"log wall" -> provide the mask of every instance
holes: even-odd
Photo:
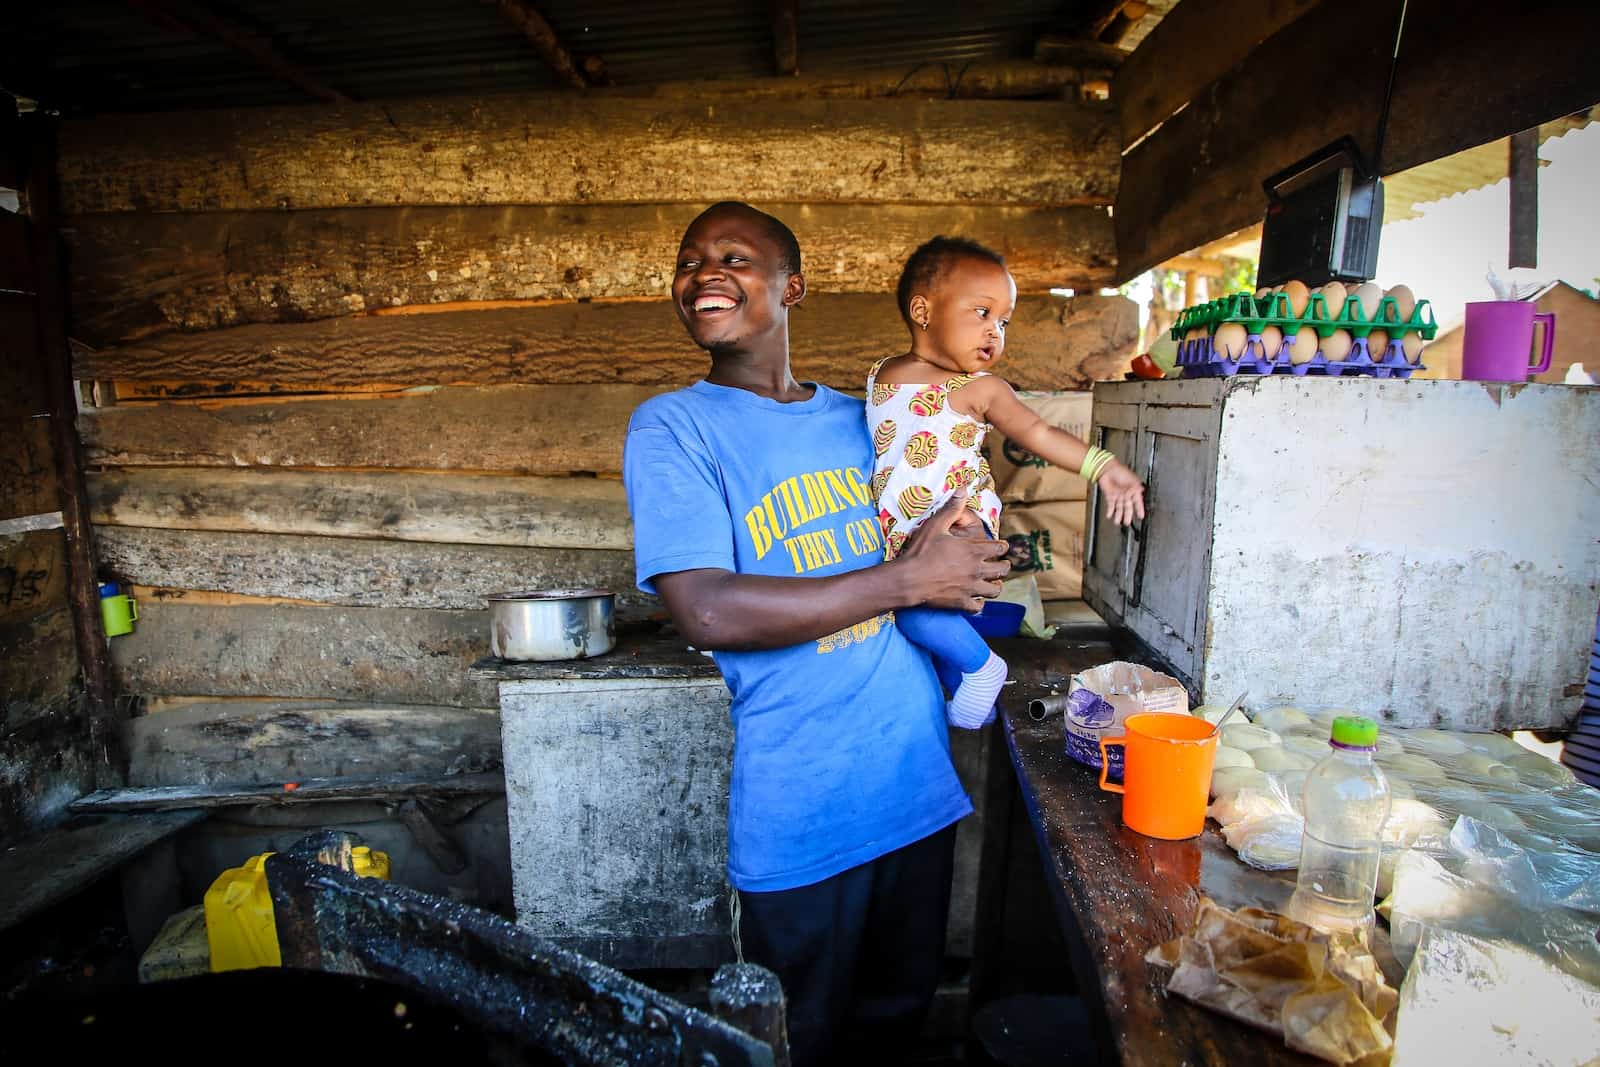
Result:
[[[1106,102],[728,97],[573,95],[268,109],[67,121],[58,170],[68,250],[75,376],[99,385],[79,424],[102,571],[134,585],[145,600],[137,633],[112,642],[121,689],[163,707],[206,696],[226,710],[248,697],[487,709],[496,695],[465,668],[488,649],[484,595],[517,587],[588,584],[617,588],[625,614],[660,609],[632,588],[632,534],[619,476],[626,419],[642,399],[695,381],[707,366],[665,301],[678,236],[699,210],[721,198],[747,199],[785,219],[800,237],[811,294],[792,316],[796,375],[857,391],[870,360],[905,344],[892,293],[904,256],[933,233],[969,234],[1006,254],[1022,291],[1004,373],[1022,389],[1079,389],[1122,372],[1137,332],[1136,308],[1120,296],[1051,296],[1051,289],[1097,290],[1117,273],[1110,212],[1120,169],[1115,115]]]

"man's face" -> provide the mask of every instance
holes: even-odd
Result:
[[[712,210],[698,218],[685,233],[678,255],[672,290],[676,312],[696,345],[711,351],[751,350],[762,338],[785,334],[788,307],[799,302],[805,291],[803,276],[782,270],[782,251],[767,232],[760,217],[750,209],[731,207]]]

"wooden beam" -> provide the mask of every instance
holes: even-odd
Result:
[[[82,414],[78,423],[88,459],[103,465],[353,467],[419,470],[490,471],[545,475],[579,471],[618,472],[621,468],[621,448],[628,420],[636,406],[662,390],[631,386],[540,386],[475,389],[441,389],[403,398],[365,401],[309,400],[292,404],[242,405],[211,409],[188,405],[112,408]]]
[[[40,370],[47,389],[57,496],[66,538],[67,600],[71,608],[72,631],[89,711],[90,729],[89,748],[95,761],[95,781],[102,786],[121,784],[126,760],[119,746],[118,726],[123,714],[113,700],[92,550],[91,535],[79,444],[74,433],[73,416],[77,408],[77,395],[70,371],[70,352],[66,332],[68,312],[58,219],[56,133],[55,123],[35,114],[24,126],[29,152],[26,192],[30,225],[30,256],[35,268],[37,346],[29,362]]]
[[[1315,7],[1320,0],[1184,0],[1167,12],[1123,64],[1113,81],[1112,98],[1118,109],[1122,145],[1128,148],[1194,98],[1201,89],[1241,63],[1260,44]],[[1278,53],[1274,65],[1282,69],[1286,53]],[[1298,55],[1294,62],[1307,63],[1310,55]]]
[[[248,58],[264,69],[319,100],[337,104],[350,103],[350,98],[327,84],[284,56],[268,41],[199,5],[178,0],[128,0],[131,6],[165,25],[198,38],[218,42]]]
[[[178,709],[140,716],[128,723],[129,785],[135,787],[168,786],[212,786],[347,776],[375,767],[394,774],[439,775],[454,769],[482,770],[500,766],[500,721],[497,709],[304,701],[237,700],[190,703]]]
[[[242,606],[191,606],[178,602],[146,601],[136,631],[111,643],[119,692],[136,695],[265,696],[482,708],[499,705],[495,683],[468,675],[471,664],[488,653],[488,611],[315,607],[276,605]]]
[[[775,202],[922,202],[1054,206],[1109,203],[1115,194],[1119,162],[1110,106],[1076,101],[779,100],[726,109],[704,103],[544,94],[471,100],[446,98],[333,108],[317,106],[95,118],[65,122],[59,178],[69,212],[266,210],[415,205],[708,202],[730,199]]]
[[[511,206],[336,209],[295,212],[238,212],[89,215],[72,218],[63,229],[69,243],[74,338],[96,348],[173,330],[206,330],[255,322],[299,322],[403,305],[512,300],[560,300],[647,296],[658,300],[669,288],[673,255],[684,228],[708,204],[555,207]],[[1005,255],[1020,291],[1042,293],[1054,288],[1092,289],[1108,283],[1116,270],[1111,217],[1101,208],[857,205],[758,204],[793,225],[802,243],[810,286],[817,293],[893,291],[906,256],[935,232],[976,237]]]
[[[1103,33],[1113,24],[1129,0],[1095,0],[1079,17],[1080,33],[1085,39],[1096,40],[1101,38]]]
[[[528,0],[498,0],[499,9],[528,39],[560,80],[572,88],[587,89],[588,83],[552,25]]]
[[[518,589],[605,588],[618,593],[618,608],[642,606],[651,600],[635,589],[633,552],[612,550],[521,548],[250,533],[220,533],[107,526],[98,529],[96,543],[102,568],[121,581],[174,590],[216,591],[310,603],[392,608],[485,609],[489,595]]]
[[[772,0],[772,10],[774,57],[776,73],[781,77],[793,77],[798,74],[798,0]]]
[[[791,99],[870,99],[892,97],[919,99],[1058,99],[1088,79],[1109,78],[1125,53],[1112,49],[1117,54],[1109,59],[1102,45],[1092,54],[1076,56],[1076,60],[1046,63],[1028,59],[990,59],[959,63],[924,63],[908,71],[903,67],[825,72],[798,73],[792,77],[674,81],[620,87],[606,92],[605,97],[695,100],[704,102]]]
[[[1510,214],[1508,266],[1512,268],[1536,268],[1538,241],[1538,174],[1539,130],[1535,128],[1514,133],[1509,139],[1509,174]]]
[[[1158,268],[1211,278],[1221,278],[1226,272],[1226,265],[1218,260],[1191,255],[1174,257],[1160,264]]]
[[[327,538],[370,538],[452,544],[500,545],[521,548],[631,550],[632,530],[623,487],[619,480],[360,472],[149,468],[108,471],[87,476],[92,518],[104,538],[108,526],[221,532],[297,534]]]
[[[1035,44],[1033,58],[1038,63],[1077,65],[1096,68],[1109,72],[1117,71],[1128,57],[1129,53],[1115,46],[1102,43],[1083,35],[1047,34],[1040,37]],[[1087,23],[1080,23],[1080,29],[1086,28]]]
[[[181,390],[191,396],[219,396],[300,386],[322,390],[369,387],[377,383],[413,385],[538,383],[611,387],[687,385],[705,375],[708,357],[688,341],[667,300],[606,302],[414,315],[364,316],[300,324],[243,326],[201,334],[168,334],[122,348],[76,353],[75,374],[86,380],[222,383]],[[1013,316],[1006,354],[1006,376],[1018,389],[1081,389],[1124,359],[1136,329],[1137,309],[1123,297],[1023,296]],[[791,314],[791,361],[797,375],[838,388],[860,390],[871,354],[903,348],[907,335],[894,301],[888,294],[835,294],[815,292]]]
[[[375,800],[391,802],[415,796],[455,797],[473,795],[492,795],[504,792],[504,778],[501,772],[435,775],[394,774],[389,776],[310,779],[288,783],[224,786],[182,785],[101,790],[72,802],[71,811],[82,814],[179,812],[237,806],[288,805],[330,801]]]
[[[1097,36],[1100,41],[1110,44],[1120,44],[1135,27],[1150,13],[1150,5],[1142,0],[1126,0],[1112,20]]]
[[[1212,84],[1194,103],[1125,156],[1122,189],[1116,209],[1120,275],[1124,280],[1161,261],[1261,218],[1266,207],[1261,182],[1290,160],[1302,158],[1348,132],[1370,153],[1385,86],[1383,76],[1351,80],[1348,71],[1386,71],[1393,41],[1390,33],[1396,12],[1390,0],[1352,0],[1317,8],[1272,37],[1236,69]],[[1448,0],[1411,0],[1383,166],[1389,174],[1593,105],[1600,89],[1595,71],[1566,42],[1600,38],[1600,5],[1570,6],[1550,0],[1532,0],[1517,10],[1517,32],[1508,36],[1496,20],[1462,20]],[[1298,98],[1306,85],[1346,85],[1324,108],[1298,111],[1286,120],[1280,101]],[[1461,78],[1461,70],[1495,70],[1493,79]]]
[[[111,814],[99,819],[73,821],[26,840],[9,843],[0,883],[0,933],[9,930],[15,925],[76,894],[154,844],[203,819],[203,812],[171,812],[165,813]]]

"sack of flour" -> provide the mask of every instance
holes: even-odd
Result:
[[[1170,676],[1146,667],[1122,661],[1113,661],[1074,674],[1070,680],[1065,718],[1066,753],[1076,761],[1097,769],[1103,765],[1098,741],[1104,736],[1118,737],[1124,733],[1123,722],[1128,716],[1142,712],[1189,713],[1188,695],[1182,684]],[[1110,778],[1121,779],[1123,751],[1119,745],[1109,750],[1111,761]]]

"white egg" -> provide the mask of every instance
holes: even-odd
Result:
[[[1291,365],[1301,365],[1311,362],[1315,357],[1319,347],[1319,339],[1314,328],[1309,326],[1304,326],[1299,329],[1295,335],[1294,342],[1289,348]]]
[[[1390,288],[1385,295],[1394,299],[1397,311],[1402,322],[1409,320],[1416,306],[1416,299],[1411,289],[1404,285],[1397,285]]]
[[[1350,294],[1356,298],[1361,309],[1363,317],[1369,322],[1376,318],[1383,295],[1382,289],[1377,285],[1371,282],[1367,282],[1356,287]]]

